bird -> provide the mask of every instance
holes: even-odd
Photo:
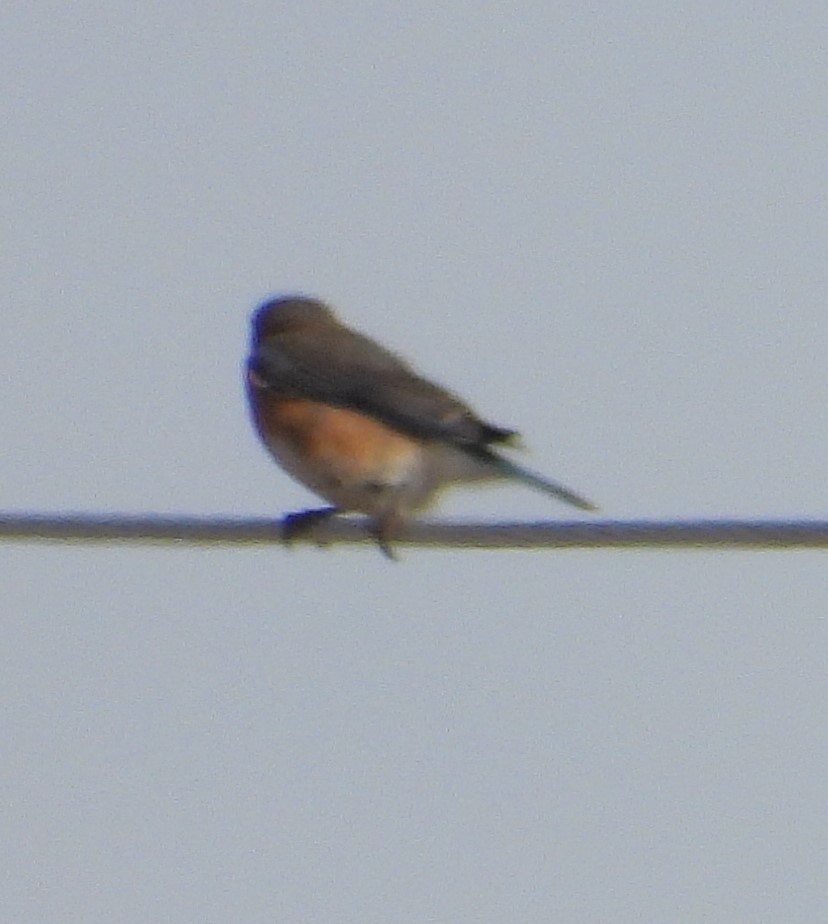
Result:
[[[385,556],[394,559],[393,541],[408,518],[434,501],[441,490],[449,485],[503,479],[512,479],[583,510],[597,510],[592,502],[564,486],[517,464],[499,450],[518,441],[517,431],[485,421],[454,393],[421,376],[403,358],[341,322],[328,304],[305,295],[287,295],[267,300],[253,312],[250,352],[246,364],[246,391],[253,424],[265,448],[288,473],[332,505],[287,515],[283,521],[283,536],[294,539],[336,513],[361,513],[368,516],[373,534]]]

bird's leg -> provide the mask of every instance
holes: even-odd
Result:
[[[337,507],[324,507],[326,508],[311,509],[285,515],[281,522],[281,531],[282,539],[286,542],[309,536],[318,525],[325,522],[338,512]]]
[[[281,535],[283,540],[288,543],[295,539],[310,537],[316,527],[325,522],[340,511],[335,506],[301,511],[285,515],[281,522]],[[383,513],[373,521],[372,531],[383,554],[392,561],[398,560],[391,543],[397,536],[404,521],[402,514],[395,508]]]
[[[386,557],[394,562],[398,560],[391,543],[398,535],[400,528],[404,522],[404,518],[399,510],[392,508],[377,517],[374,522],[374,534],[381,550]]]

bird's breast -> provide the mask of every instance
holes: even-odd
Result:
[[[284,397],[260,387],[254,380],[249,383],[250,403],[255,425],[263,442],[286,471],[320,495],[339,507],[371,513],[387,499],[388,490],[411,492],[412,506],[419,506],[421,499],[418,495],[431,492],[431,487],[425,484],[426,460],[422,444],[361,413],[304,398]]]

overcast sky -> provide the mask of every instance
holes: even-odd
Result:
[[[9,3],[0,16],[2,281],[0,509],[277,516],[315,503],[258,446],[247,417],[240,380],[251,309],[271,293],[300,291],[329,299],[348,322],[389,344],[495,421],[523,431],[531,465],[597,500],[608,517],[824,516],[826,512],[828,13],[823,4],[454,2],[403,7],[380,3],[65,4]],[[322,551],[4,545],[0,550],[5,663],[0,674],[2,921],[341,924],[815,921],[827,919],[828,575],[824,553],[403,551],[398,565],[368,547]],[[571,511],[519,487],[447,496],[443,516],[499,519],[572,517]]]

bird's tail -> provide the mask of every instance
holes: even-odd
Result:
[[[483,447],[474,453],[487,462],[503,477],[517,480],[531,487],[583,510],[594,511],[598,509],[596,505],[587,499],[579,495],[565,486],[550,480],[496,453],[487,447]]]

